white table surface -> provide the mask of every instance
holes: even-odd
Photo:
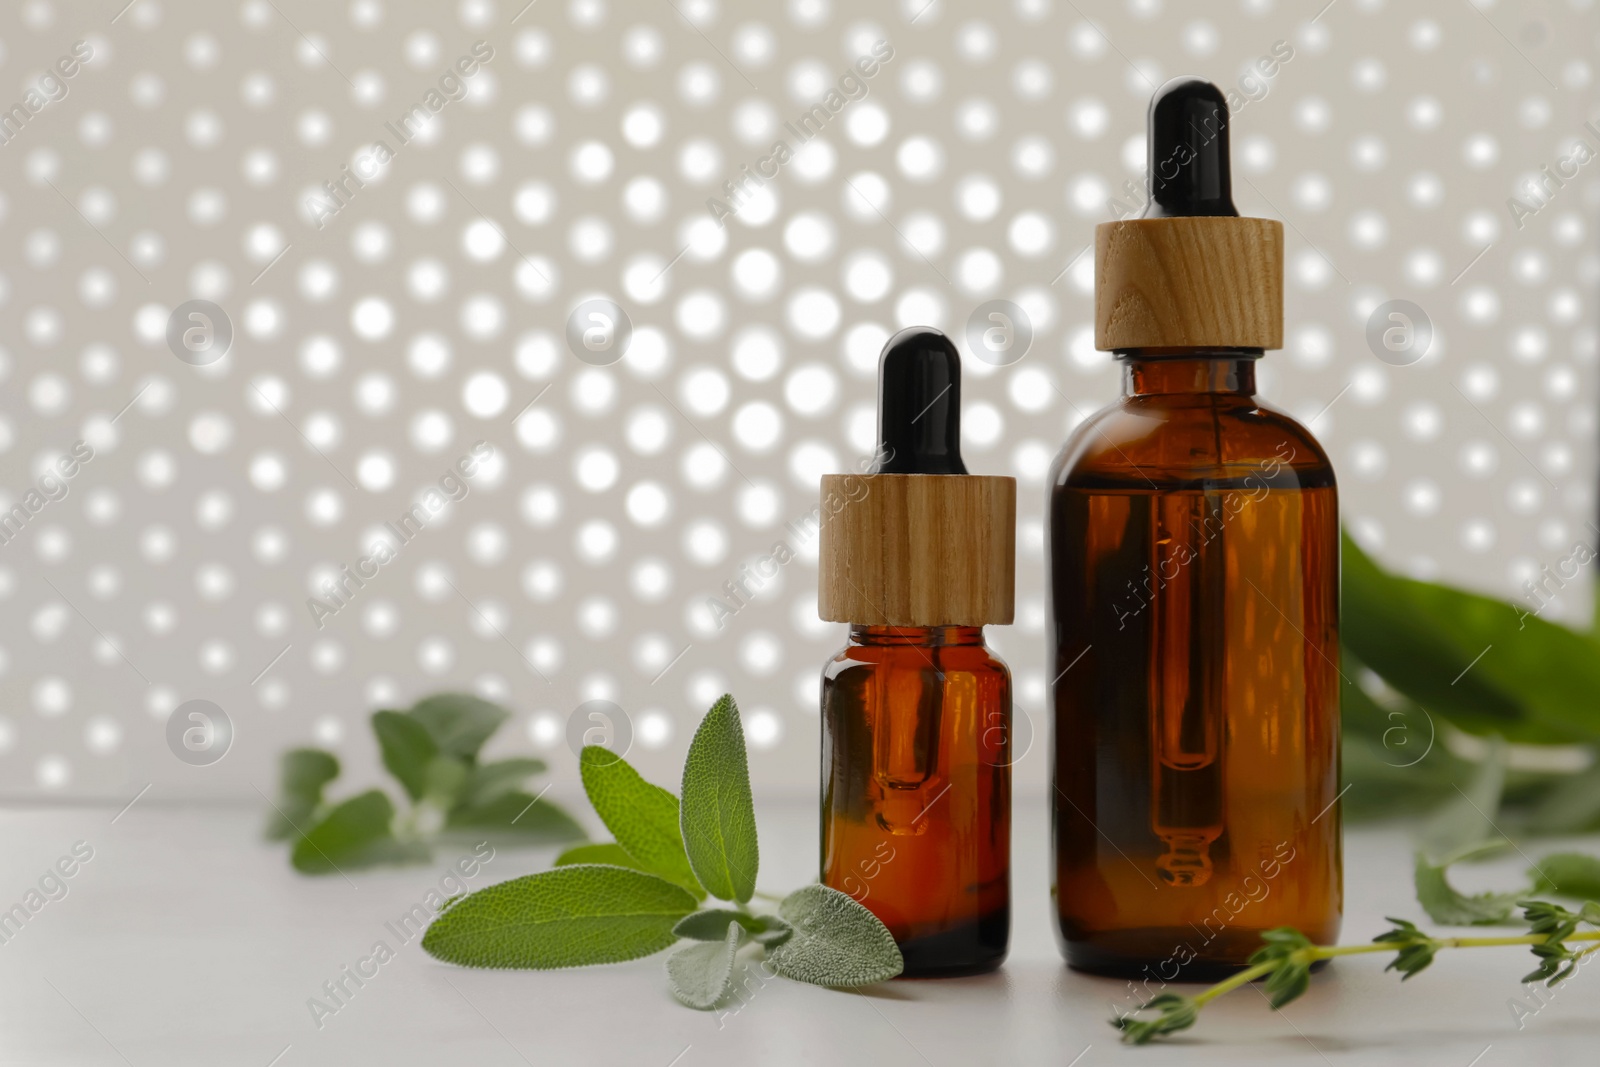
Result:
[[[88,841],[95,855],[68,883],[69,895],[48,904],[0,950],[0,1063],[24,1065],[235,1065],[564,1064],[692,1067],[701,1064],[1005,1064],[1202,1063],[1475,1065],[1595,1063],[1600,1056],[1600,971],[1580,973],[1519,1031],[1507,1003],[1529,996],[1516,980],[1532,963],[1522,948],[1448,952],[1404,988],[1378,957],[1341,961],[1315,979],[1309,995],[1275,1015],[1255,989],[1241,990],[1206,1009],[1197,1028],[1161,1047],[1123,1048],[1106,1021],[1123,985],[1068,972],[1058,956],[1049,928],[1043,797],[1017,800],[1012,951],[1002,971],[974,979],[891,983],[866,995],[831,992],[775,979],[730,1018],[679,1007],[666,990],[662,956],[629,964],[556,972],[480,972],[438,964],[411,942],[318,1030],[306,1003],[325,981],[370,952],[375,941],[399,942],[385,925],[436,886],[442,869],[415,867],[310,879],[291,872],[283,851],[258,840],[260,813],[250,808],[171,808],[146,798],[112,823],[115,806],[0,810],[0,908],[14,904],[75,841]],[[1346,941],[1365,940],[1384,928],[1384,914],[1423,919],[1411,897],[1407,838],[1398,830],[1355,830],[1348,836]],[[762,887],[786,890],[814,877],[816,831],[811,801],[761,801]],[[543,869],[550,850],[500,851],[473,886]],[[1493,868],[1478,868],[1470,876],[1492,882]],[[1504,885],[1522,863],[1506,862]]]

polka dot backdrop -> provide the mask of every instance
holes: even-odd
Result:
[[[1162,79],[1198,72],[1234,93],[1235,194],[1242,210],[1286,222],[1287,347],[1262,363],[1263,394],[1312,423],[1337,462],[1350,525],[1391,565],[1505,595],[1593,533],[1596,173],[1551,179],[1581,142],[1594,152],[1596,18],[1585,3],[1183,3],[713,2],[160,2],[95,6],[25,0],[0,13],[0,106],[25,105],[0,119],[0,451],[5,505],[28,515],[0,547],[0,775],[4,793],[124,797],[152,782],[168,794],[255,796],[282,747],[309,742],[337,749],[358,781],[374,773],[366,714],[444,687],[471,690],[517,709],[497,748],[545,753],[558,776],[573,776],[567,719],[584,700],[610,699],[628,712],[640,768],[670,782],[697,716],[724,689],[740,697],[759,782],[805,788],[815,782],[818,673],[843,633],[815,617],[816,544],[805,523],[821,473],[851,469],[872,449],[875,357],[890,332],[920,322],[959,334],[979,303],[1001,297],[1025,308],[1034,336],[1025,358],[1002,368],[968,357],[964,438],[970,467],[1020,479],[1017,623],[991,636],[1016,673],[1019,712],[1044,731],[1042,476],[1069,430],[1117,391],[1115,366],[1092,346],[1092,227],[1141,201],[1144,106]],[[167,716],[193,698],[224,708],[237,734],[226,763],[195,767],[167,750]],[[1425,357],[1405,367],[1374,356],[1367,321],[1390,298],[1418,304],[1434,331]],[[621,359],[595,359],[567,316],[591,299],[614,300],[632,328]],[[767,581],[747,569],[781,542],[795,555]],[[1044,782],[1042,745],[1018,764],[1024,786]],[[433,498],[444,508],[396,537],[412,507]],[[221,320],[174,313],[196,299],[221,308]],[[1570,590],[1556,612],[1577,619],[1589,610]]]

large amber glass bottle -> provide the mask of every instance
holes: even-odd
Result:
[[[1254,398],[1254,352],[1195,351],[1157,354],[1122,352],[1123,398],[1079,427],[1054,465],[1050,506],[1051,614],[1053,638],[1055,895],[1063,950],[1074,967],[1105,973],[1206,980],[1245,961],[1266,929],[1291,924],[1322,944],[1336,939],[1342,912],[1338,791],[1337,497],[1333,473],[1321,448],[1303,427]]]
[[[1255,397],[1255,365],[1263,350],[1281,347],[1281,225],[1237,216],[1227,182],[1226,107],[1214,86],[1186,78],[1163,86],[1151,108],[1152,202],[1144,218],[1103,225],[1097,232],[1097,346],[1114,352],[1122,374],[1122,398],[1079,425],[1053,466],[1048,521],[1052,652],[1054,885],[1061,948],[1074,968],[1153,981],[1208,980],[1242,966],[1271,927],[1292,925],[1320,944],[1336,939],[1342,913],[1338,692],[1338,510],[1334,475],[1325,453],[1305,428]]]

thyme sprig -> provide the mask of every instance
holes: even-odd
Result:
[[[1600,950],[1600,929],[1580,930],[1580,926],[1600,928],[1600,903],[1588,902],[1575,912],[1549,902],[1530,900],[1519,903],[1530,932],[1520,936],[1482,937],[1435,937],[1406,920],[1389,918],[1392,928],[1374,938],[1372,943],[1341,946],[1319,946],[1293,927],[1281,927],[1262,933],[1263,947],[1250,957],[1246,968],[1192,996],[1169,992],[1158,994],[1129,1013],[1110,1020],[1128,1044],[1139,1044],[1192,1027],[1206,1004],[1253,981],[1262,980],[1272,1008],[1277,1010],[1301,996],[1309,987],[1312,964],[1341,956],[1391,952],[1395,955],[1384,970],[1397,970],[1404,981],[1427,969],[1440,949],[1529,946],[1540,965],[1521,979],[1524,983],[1541,982],[1551,987],[1573,975],[1584,958]],[[1157,1013],[1150,1018],[1137,1018],[1143,1012]]]

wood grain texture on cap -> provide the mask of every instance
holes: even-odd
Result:
[[[866,625],[935,626],[1010,624],[1014,615],[1015,528],[1015,480],[1005,476],[880,474],[876,475],[826,475],[822,481],[819,613],[825,620]]]
[[[1277,220],[1241,217],[1173,217],[1126,220],[1101,224],[1096,228],[1095,343],[1099,350],[1203,346],[1277,349],[1283,346],[1283,228]]]

